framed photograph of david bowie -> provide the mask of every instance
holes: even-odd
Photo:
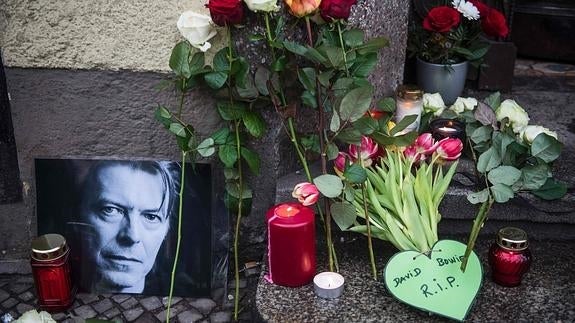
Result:
[[[95,293],[128,293],[163,296],[169,294],[171,271],[175,257],[180,199],[180,186],[181,164],[173,161],[92,159],[35,159],[38,234],[57,233],[64,235],[71,250],[71,264],[74,281],[81,291]],[[228,216],[215,187],[211,164],[186,164],[182,203],[182,237],[173,295],[185,297],[200,297],[209,296],[212,290],[226,285],[228,236]]]

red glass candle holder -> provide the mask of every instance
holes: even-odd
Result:
[[[46,234],[37,238],[32,241],[31,259],[31,265],[37,293],[38,304],[41,308],[50,312],[60,312],[65,310],[71,306],[74,300],[75,290],[71,280],[69,258],[70,251],[63,236],[56,234]]]
[[[268,280],[275,284],[290,287],[297,287],[310,283],[315,274],[316,268],[315,241],[315,216],[313,210],[298,203],[285,203],[273,207],[268,211],[266,215],[268,226]]]
[[[489,253],[489,262],[491,269],[493,282],[503,286],[512,287],[520,285],[523,276],[528,270],[532,261],[531,251],[528,248],[528,242],[527,235],[523,230],[512,227],[506,227],[498,231],[496,242],[491,247]]]

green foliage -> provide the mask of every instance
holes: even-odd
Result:
[[[329,198],[335,198],[339,196],[343,191],[343,183],[340,178],[334,175],[329,174],[325,174],[314,178],[313,182],[317,187],[321,194]]]

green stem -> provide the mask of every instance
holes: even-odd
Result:
[[[310,183],[312,182],[312,178],[307,162],[304,155],[299,146],[299,144],[297,140],[295,129],[292,117],[288,117],[288,125],[290,134],[290,138],[296,150],[296,152],[304,168],[304,171],[306,175],[307,179]]]
[[[343,54],[343,58],[345,70],[347,77],[349,77],[350,76],[349,71],[347,65],[347,55],[344,44],[343,37],[341,29],[341,21],[337,21],[336,24],[338,29],[338,33],[340,42],[341,49]]]
[[[363,204],[366,223],[367,229],[368,247],[371,266],[373,276],[374,280],[378,281],[377,280],[377,271],[374,256],[372,244],[371,227],[368,209],[366,191],[365,184],[362,184],[362,190]]]
[[[180,186],[179,197],[178,216],[177,239],[175,256],[172,268],[169,293],[166,314],[166,322],[169,323],[170,321],[170,312],[174,286],[176,269],[177,269],[177,263],[179,258],[179,254],[181,241],[182,221],[183,209],[183,200],[185,173],[185,166],[186,156],[187,152],[182,151],[182,160],[181,169]]]
[[[489,211],[494,201],[490,194],[488,199],[482,204],[478,213],[474,220],[473,225],[468,241],[467,246],[462,263],[460,268],[464,272],[466,268],[469,257],[471,253],[474,248],[476,240],[483,225],[487,219]]]
[[[234,241],[234,254],[235,276],[235,286],[234,309],[234,320],[238,321],[239,303],[239,259],[238,248],[239,234],[241,221],[243,202],[243,177],[242,170],[241,149],[241,144],[239,132],[239,121],[236,121],[235,126],[235,136],[238,159],[237,161],[238,165],[239,187],[238,209],[237,220],[235,228]]]

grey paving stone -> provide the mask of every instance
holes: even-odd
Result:
[[[183,299],[180,297],[172,297],[171,305],[174,305],[181,301]],[[168,302],[168,297],[163,297],[162,300],[162,304],[165,306],[167,306]]]
[[[120,303],[124,302],[126,300],[131,297],[130,295],[126,294],[118,294],[111,297],[115,302]]]
[[[213,323],[218,323],[231,322],[232,314],[231,312],[224,311],[221,311],[213,313],[210,316],[210,322]]]
[[[185,311],[179,314],[178,315],[178,319],[180,323],[191,323],[200,321],[204,316],[196,310],[192,309],[192,310]]]
[[[0,290],[0,303],[4,301],[5,300],[10,297],[10,294],[3,290]]]
[[[144,314],[138,318],[135,322],[138,323],[157,323],[158,321],[156,317],[150,312],[144,312]]]
[[[19,294],[31,288],[32,286],[32,284],[20,283],[13,283],[8,285],[8,290],[15,294]]]
[[[126,310],[131,308],[137,305],[138,303],[138,302],[135,298],[131,297],[130,297],[119,305]]]
[[[30,284],[34,284],[34,280],[33,276],[29,275],[25,275],[23,276],[18,278],[15,282],[18,283]]]
[[[4,309],[8,309],[12,307],[18,303],[18,301],[16,299],[12,298],[8,298],[8,299],[1,303],[1,305]]]
[[[170,318],[174,317],[178,314],[186,310],[186,306],[182,303],[179,304],[171,307],[170,312]],[[162,322],[166,322],[167,309],[156,314],[156,318]]]
[[[82,301],[83,304],[89,304],[99,300],[99,296],[94,294],[84,293],[81,293],[77,294],[76,298]]]
[[[57,321],[59,322],[66,318],[68,316],[64,313],[53,313],[55,314],[51,314],[52,318]]]
[[[22,300],[22,301],[27,302],[35,298],[35,296],[32,292],[28,291],[25,292],[17,296]]]
[[[73,310],[75,314],[79,316],[84,319],[96,317],[98,313],[89,305],[84,305],[79,307],[78,307]]]
[[[34,309],[34,307],[25,303],[21,303],[16,306],[16,310],[21,314],[22,314],[32,309]]]
[[[123,312],[123,314],[127,321],[130,322],[134,321],[144,313],[144,309],[143,308],[139,306]]]
[[[111,300],[106,298],[98,302],[91,304],[91,305],[96,312],[101,313],[105,312],[112,308],[114,305]]]
[[[197,299],[194,299],[190,300],[189,304],[200,312],[206,315],[210,313],[215,306],[216,308],[216,302],[211,299],[207,298],[201,298]]]
[[[160,301],[159,297],[157,297],[151,296],[153,297],[148,297],[140,300],[140,303],[146,310],[151,311],[152,311],[162,306],[162,302]]]
[[[103,314],[106,318],[110,319],[114,317],[119,316],[121,313],[119,309],[115,307],[112,308],[104,313]]]

